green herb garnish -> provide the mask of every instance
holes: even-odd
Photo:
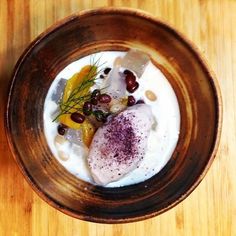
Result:
[[[102,71],[101,66],[102,66],[106,63],[99,64],[101,57],[98,60],[90,62],[90,68],[87,74],[84,75],[80,83],[71,91],[67,99],[65,100],[64,98],[66,90],[66,86],[65,88],[62,100],[59,103],[60,112],[59,113],[53,120],[53,122],[57,120],[61,116],[67,114],[71,114],[75,112],[81,112],[83,104],[91,99],[91,93],[88,89],[93,85],[94,85],[95,81],[97,78],[98,74]],[[72,79],[74,78],[72,77],[71,79],[67,81],[67,83]]]

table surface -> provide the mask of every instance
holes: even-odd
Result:
[[[227,236],[236,236],[236,160],[235,156],[236,150],[236,97],[233,96],[236,92],[236,32],[235,28],[236,20],[236,0],[230,0],[101,0],[97,1],[89,0],[27,0],[23,1],[11,0],[0,0],[0,111],[0,235],[40,235],[44,236],[51,235],[103,235],[107,236],[114,235],[157,235],[166,236],[201,235],[216,236],[220,235]],[[223,129],[220,144],[217,155],[209,171],[203,181],[191,195],[176,207],[161,215],[151,219],[135,223],[112,225],[90,223],[72,218],[54,209],[38,197],[32,190],[21,174],[12,157],[7,144],[4,129],[4,108],[7,97],[7,90],[14,65],[24,49],[36,36],[56,21],[72,13],[87,9],[101,6],[123,6],[142,9],[167,22],[183,33],[197,46],[208,61],[210,66],[215,73],[219,82],[223,99]]]

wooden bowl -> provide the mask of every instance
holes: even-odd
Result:
[[[194,47],[182,36],[166,24],[142,12],[121,8],[102,8],[102,9],[86,11],[73,15],[53,26],[31,43],[19,60],[14,71],[7,107],[6,125],[9,144],[16,162],[20,168],[24,176],[33,188],[44,200],[57,209],[71,216],[84,220],[105,223],[121,223],[141,220],[155,216],[173,207],[189,195],[202,180],[214,158],[220,135],[222,118],[220,92],[214,77]],[[181,127],[179,140],[176,148],[170,160],[164,168],[156,175],[144,182],[129,186],[117,188],[110,188],[98,187],[78,179],[64,169],[53,156],[47,144],[43,130],[43,108],[46,95],[49,88],[56,75],[68,64],[88,54],[104,50],[126,50],[130,48],[140,49],[150,54],[155,64],[162,70],[175,90],[179,102],[181,115]]]

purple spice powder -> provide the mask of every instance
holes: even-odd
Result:
[[[133,159],[135,158],[138,153],[137,152],[136,148],[140,141],[140,137],[138,137],[135,133],[132,123],[128,118],[122,115],[118,117],[114,117],[111,122],[110,127],[104,135],[105,140],[106,138],[107,145],[107,149],[108,149],[113,153],[114,153],[113,157],[113,161],[114,161],[120,164],[120,163],[131,164]]]

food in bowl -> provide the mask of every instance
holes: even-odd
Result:
[[[121,51],[103,51],[86,56],[70,64],[59,73],[51,85],[47,94],[44,105],[44,132],[49,146],[53,154],[62,165],[75,176],[90,183],[107,187],[116,187],[125,186],[145,181],[160,171],[170,159],[178,141],[180,125],[180,112],[178,102],[174,90],[164,75],[152,61],[148,55],[135,49],[131,49],[127,52]]]
[[[45,32],[34,41],[30,45],[18,61],[14,71],[7,105],[6,118],[7,137],[15,160],[25,178],[33,189],[47,202],[57,209],[73,217],[83,220],[102,223],[124,223],[147,219],[162,213],[175,206],[187,197],[199,184],[207,172],[216,154],[221,131],[222,119],[222,103],[219,89],[216,79],[193,45],[167,24],[141,12],[128,9],[112,9],[98,9],[79,13],[69,17]],[[181,116],[181,124],[178,142],[170,159],[158,173],[145,181],[141,182],[141,176],[135,175],[137,184],[124,185],[121,181],[125,180],[133,171],[120,179],[120,187],[113,187],[109,186],[119,181],[112,182],[102,187],[93,180],[89,170],[91,182],[85,181],[66,170],[63,166],[70,161],[72,169],[74,160],[78,162],[81,158],[72,159],[70,154],[68,161],[60,160],[49,147],[44,130],[45,100],[50,87],[60,71],[72,62],[92,53],[117,50],[122,52],[122,58],[128,48],[136,48],[149,54],[152,63],[161,69],[176,93]],[[146,106],[151,103],[145,96],[151,97],[158,106],[162,105],[162,113],[157,113],[165,118],[157,120],[157,128],[163,129],[166,119],[170,117],[171,109],[167,101],[171,95],[161,96],[167,90],[155,85],[159,79],[153,74],[151,81],[155,86],[148,86],[142,94]],[[93,60],[92,56],[82,65],[78,65],[73,71],[70,67],[68,76],[60,76],[59,80],[65,77],[68,81],[75,73],[79,73],[83,67]],[[55,127],[55,136],[51,135],[53,146],[59,123],[51,121],[56,118],[53,113],[49,125]],[[81,165],[74,168],[82,176],[83,164],[88,168],[88,162],[81,161]],[[74,131],[68,128],[60,131],[67,131],[62,135],[57,135],[58,139],[64,140],[69,131]],[[140,87],[132,94],[127,94],[134,96],[142,88],[141,78],[135,78]],[[156,146],[161,147],[162,138],[155,140]],[[156,160],[160,161],[163,156],[156,152]],[[104,68],[113,66],[113,62],[108,61]],[[145,81],[149,81],[146,65],[145,73]],[[55,112],[58,105],[50,104]],[[54,148],[56,155],[58,155],[58,150]],[[148,144],[154,139],[148,139]],[[72,145],[76,150],[78,145]],[[134,170],[136,174],[140,167]],[[154,116],[157,115],[155,106]]]

